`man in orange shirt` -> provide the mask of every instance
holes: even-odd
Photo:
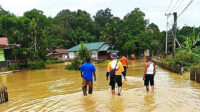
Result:
[[[126,73],[128,66],[128,59],[124,56],[122,56],[122,58],[120,60],[123,66],[124,70],[122,73],[124,77],[125,80],[127,80],[126,77]]]

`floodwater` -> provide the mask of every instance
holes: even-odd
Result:
[[[108,85],[108,81],[105,80],[106,70],[106,65],[95,65],[97,70],[97,80],[94,84],[94,89],[93,94],[85,97],[82,94],[80,73],[77,71],[70,71],[64,70],[64,64],[49,65],[49,69],[43,70],[26,70],[12,74],[4,75],[0,75],[0,84],[5,84],[8,88],[9,98],[9,102],[0,105],[0,112],[10,112],[14,111],[19,112],[52,112],[97,112],[141,112],[195,112],[200,111],[200,84],[189,80],[189,73],[182,75],[175,74],[161,68],[157,67],[157,73],[155,77],[155,93],[146,93],[142,78],[144,69],[144,65],[143,61],[134,61],[130,63],[127,74],[128,81],[123,81],[123,87],[122,96],[112,96]]]

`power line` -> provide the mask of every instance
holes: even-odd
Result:
[[[176,7],[178,2],[180,1],[178,0],[177,0],[172,8],[169,12],[170,12]]]
[[[184,9],[178,16],[179,17],[183,14],[186,9],[190,6],[193,1],[194,0],[191,0],[189,3]]]
[[[175,9],[175,11],[177,11],[184,1],[185,0],[181,0]]]
[[[166,11],[166,13],[167,13],[169,9],[172,4],[173,0],[171,0]]]

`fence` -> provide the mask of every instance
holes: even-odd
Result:
[[[157,65],[172,72],[177,73],[182,75],[184,71],[183,67],[182,67],[178,65],[174,65],[176,66],[172,65],[171,65],[167,62],[163,62],[155,59],[151,60]]]
[[[5,85],[0,85],[0,104],[4,103],[8,101],[8,96],[7,87],[3,86]]]
[[[190,80],[197,81],[195,82],[200,82],[200,67],[191,67],[190,70]]]

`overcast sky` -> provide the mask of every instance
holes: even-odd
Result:
[[[95,15],[97,11],[97,10],[101,9],[110,8],[115,17],[116,16],[122,18],[128,13],[133,10],[137,7],[141,9],[146,15],[145,18],[158,25],[161,30],[165,30],[166,28],[166,18],[165,15],[164,15],[169,6],[169,10],[168,13],[171,9],[171,12],[175,11],[179,14],[186,6],[190,1],[191,0],[172,0],[170,8],[169,5],[171,0],[0,0],[0,4],[4,9],[8,10],[18,16],[22,16],[24,12],[32,9],[35,8],[43,11],[45,15],[54,17],[57,13],[63,9],[69,9],[75,12],[78,8],[79,9],[85,10],[91,14],[91,16]],[[200,0],[194,0],[193,2],[188,8],[178,19],[178,27],[181,27],[185,25],[200,27]],[[172,20],[172,16],[171,16],[170,20],[171,22]],[[171,8],[174,7],[176,8]]]

